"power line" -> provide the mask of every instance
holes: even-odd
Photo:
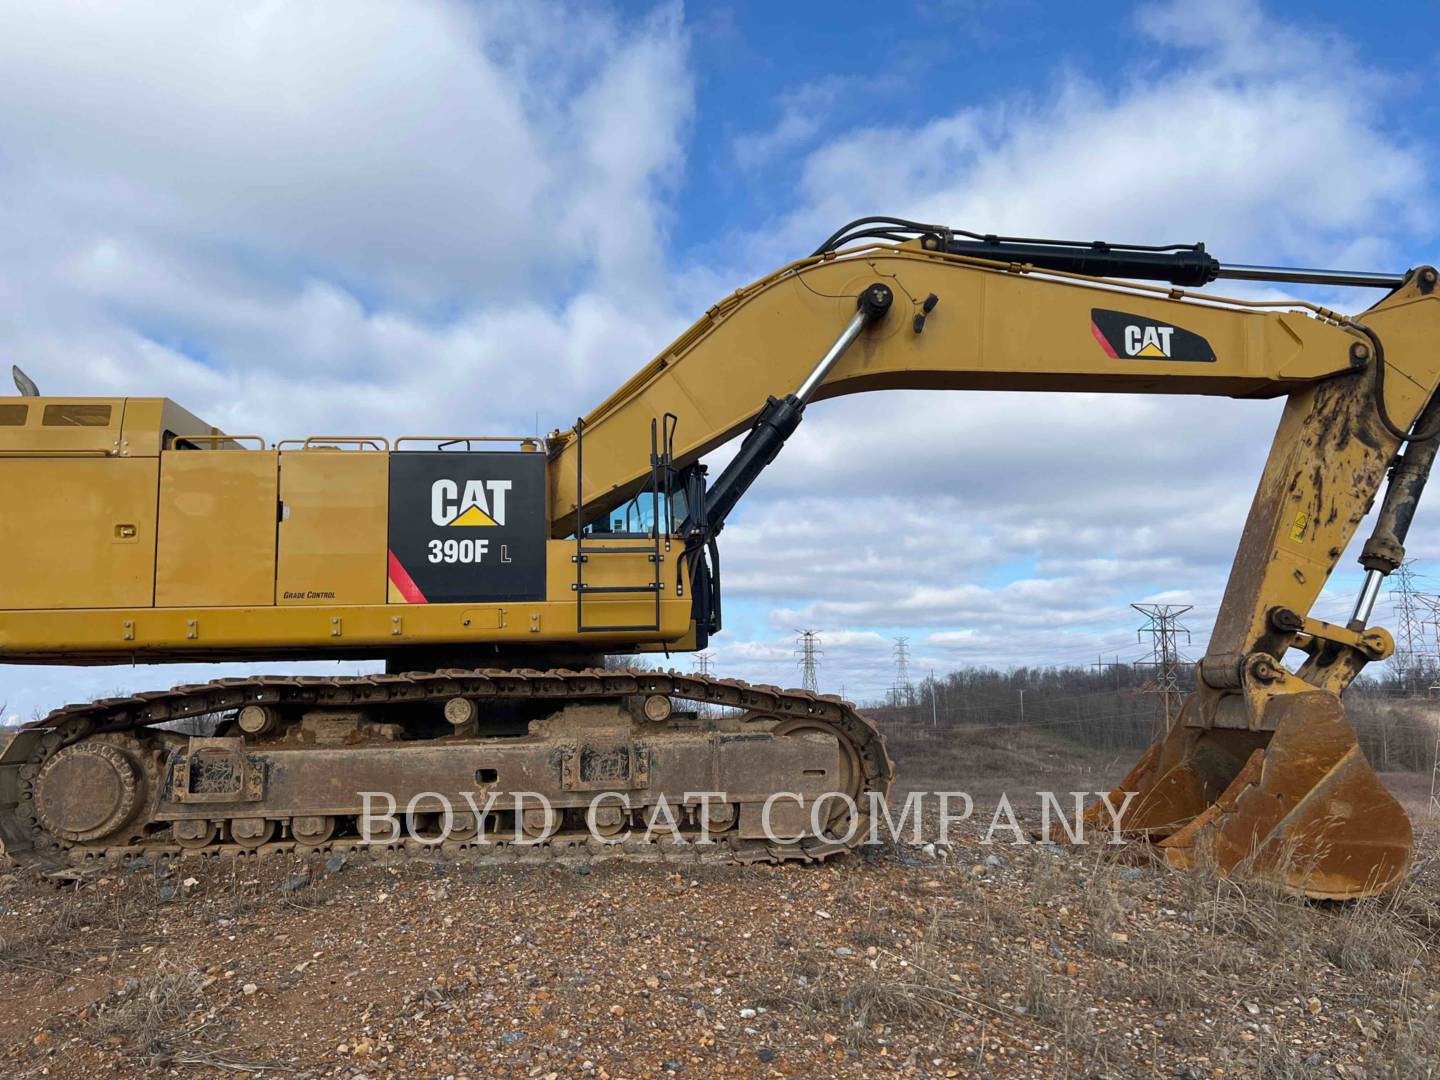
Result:
[[[1137,630],[1137,639],[1143,640],[1143,634],[1151,634],[1152,657],[1147,666],[1153,667],[1155,673],[1146,692],[1161,695],[1156,719],[1163,719],[1163,731],[1168,731],[1174,719],[1178,714],[1183,696],[1179,683],[1180,656],[1178,646],[1178,635],[1184,633],[1189,644],[1189,630],[1178,622],[1179,617],[1193,609],[1193,605],[1143,604],[1131,604],[1132,608],[1146,617],[1147,622]]]
[[[713,653],[706,651],[697,652],[692,655],[692,661],[694,664],[696,673],[702,676],[710,676],[713,672]]]
[[[1426,620],[1422,609],[1429,606],[1417,587],[1414,560],[1406,560],[1391,574],[1389,591],[1395,622],[1395,648],[1391,663],[1401,684],[1411,696],[1418,694],[1422,670],[1430,659],[1425,643],[1424,625]]]
[[[1097,654],[1097,662],[1092,667],[1103,673],[1108,670],[1113,670],[1116,682],[1116,693],[1121,690],[1120,671],[1132,666],[1120,662],[1118,652],[1112,662],[1104,662],[1102,655]]]
[[[894,638],[894,648],[895,676],[891,691],[895,706],[910,703],[912,692],[909,674],[909,637],[902,636]]]
[[[798,635],[796,652],[799,658],[798,662],[802,675],[802,689],[812,692],[819,692],[818,671],[820,659],[824,652],[818,648],[820,640],[817,630],[795,630]]]

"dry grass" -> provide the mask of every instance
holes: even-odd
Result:
[[[43,922],[9,938],[0,938],[0,968],[19,968],[41,973],[51,973],[84,963],[95,956],[142,943],[146,934],[136,929],[147,924],[145,917],[156,901],[152,890],[135,890],[109,895],[78,891],[69,887],[56,889],[53,903],[47,905],[47,916]]]
[[[133,1046],[147,1048],[154,1057],[159,1043],[167,1043],[188,1033],[184,1026],[202,1006],[205,977],[200,968],[168,955],[162,955],[156,962],[153,970],[137,981],[134,986],[97,1005],[89,1021],[90,1030],[99,1037],[118,1036]]]

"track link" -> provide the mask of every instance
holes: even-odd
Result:
[[[865,839],[862,828],[846,843],[817,835],[782,844],[718,833],[709,844],[677,843],[670,834],[606,845],[585,833],[558,833],[538,842],[493,838],[432,844],[409,838],[382,845],[341,837],[314,846],[292,841],[268,843],[253,849],[223,842],[194,847],[153,839],[118,846],[70,842],[46,832],[37,819],[33,782],[51,758],[64,747],[98,736],[113,738],[172,721],[231,713],[249,704],[336,709],[438,703],[461,696],[491,702],[553,701],[556,707],[640,695],[657,695],[773,716],[787,728],[834,733],[855,765],[851,795],[863,804],[871,791],[887,795],[894,769],[877,727],[836,696],[681,673],[599,669],[533,670],[462,669],[363,676],[256,676],[221,680],[62,707],[26,727],[0,758],[0,770],[10,773],[0,791],[15,793],[0,802],[0,834],[7,854],[19,865],[50,873],[90,861],[181,856],[230,857],[340,850],[383,859],[444,856],[482,863],[510,864],[598,858],[740,862],[817,861],[850,849]]]

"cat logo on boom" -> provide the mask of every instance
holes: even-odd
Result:
[[[468,480],[463,483],[450,479],[438,479],[431,486],[431,518],[434,525],[442,527],[504,526],[506,517],[506,496],[512,486],[511,480]]]
[[[1126,312],[1096,308],[1092,310],[1091,332],[1106,354],[1114,359],[1201,362],[1214,362],[1216,357],[1209,343],[1202,336],[1170,324]]]

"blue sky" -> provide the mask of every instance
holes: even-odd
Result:
[[[284,5],[254,3],[0,5],[0,349],[54,393],[167,394],[218,425],[278,437],[327,431],[526,430],[562,426],[613,389],[719,296],[802,254],[849,217],[886,212],[980,229],[1138,242],[1205,241],[1226,260],[1394,269],[1440,258],[1435,183],[1440,7],[1415,2],[1355,10],[1342,4],[1258,5],[1234,0],[1092,5],[1015,2],[627,5],[434,1]],[[728,632],[714,644],[718,671],[763,681],[794,682],[793,628],[817,627],[825,639],[822,685],[865,697],[889,685],[891,637],[910,636],[915,669],[1139,658],[1132,600],[1191,602],[1198,656],[1279,409],[1274,402],[900,393],[822,403],[725,533]],[[78,695],[196,678],[197,670],[14,670],[0,671],[0,699],[23,716]],[[1440,516],[1421,511],[1412,551],[1440,569]],[[1338,613],[1358,579],[1349,554],[1321,613]],[[1367,299],[1330,293],[1323,301],[1353,310]]]

